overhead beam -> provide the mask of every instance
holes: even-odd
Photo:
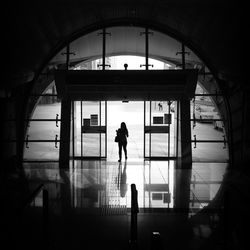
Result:
[[[59,70],[55,71],[55,80],[58,96],[62,98],[66,96],[73,100],[152,100],[165,100],[166,98],[175,99],[179,99],[184,96],[188,98],[193,98],[195,93],[195,89],[197,81],[198,71],[193,69],[191,70],[152,70],[148,71],[136,70],[109,70],[105,71],[87,70],[78,71],[76,70],[68,70],[70,71]]]

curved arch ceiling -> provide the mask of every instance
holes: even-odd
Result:
[[[149,28],[173,35],[184,42],[189,47],[217,74],[224,72],[228,75],[241,76],[243,67],[237,62],[244,61],[245,55],[238,51],[243,45],[239,38],[243,33],[246,16],[244,12],[247,8],[236,3],[231,4],[227,1],[220,1],[206,0],[202,1],[198,0],[187,1],[183,0],[168,0],[164,1],[146,0],[135,0],[131,1],[115,0],[65,0],[43,1],[39,0],[32,2],[28,1],[6,2],[2,17],[6,28],[2,30],[4,37],[4,56],[5,66],[9,81],[19,83],[32,80],[65,45],[76,38],[105,26],[124,25],[148,26]]]
[[[130,55],[145,56],[145,35],[142,33],[146,30],[141,27],[127,27],[124,26],[120,27],[114,27],[106,28],[107,35],[106,36],[106,56],[123,55]],[[181,51],[181,43],[171,37],[157,31],[149,30],[149,57],[160,60],[169,62],[175,64],[181,63],[181,55],[176,52]],[[98,30],[81,37],[70,43],[70,52],[75,53],[70,55],[70,62],[78,62],[88,60],[92,58],[102,58],[102,36],[101,34],[102,30]],[[203,65],[200,60],[191,50],[186,48],[189,53],[186,57],[186,62],[194,65]],[[50,64],[64,64],[66,59],[65,54],[65,49],[63,49],[51,60]]]

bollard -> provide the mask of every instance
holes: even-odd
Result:
[[[131,184],[131,237],[130,244],[131,242],[132,246],[136,246],[137,242],[137,215],[139,211],[138,204],[138,192],[137,192],[135,184]]]
[[[162,248],[161,236],[159,232],[152,232],[151,239],[151,246],[150,250],[161,250]]]

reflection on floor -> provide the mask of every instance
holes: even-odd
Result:
[[[211,231],[209,225],[203,225],[202,232],[196,224],[195,217],[215,196],[219,188],[226,166],[222,164],[193,164],[193,170],[176,170],[175,161],[145,161],[141,159],[130,159],[120,163],[111,160],[95,161],[71,161],[70,170],[59,170],[57,163],[24,163],[25,172],[31,187],[35,187],[42,182],[49,194],[49,215],[48,240],[53,249],[100,249],[100,247],[110,249],[129,249],[131,213],[131,183],[135,184],[138,191],[139,212],[138,217],[138,249],[150,249],[154,241],[153,232],[159,232],[162,249],[182,249],[183,245],[187,249],[197,249],[205,243],[199,240],[211,236]],[[41,221],[42,215],[41,208],[43,204],[42,193],[40,193],[25,214],[24,220],[28,227],[27,232],[34,241],[40,241],[43,234]],[[37,240],[37,233],[40,229],[41,233]],[[36,233],[33,232],[32,228],[36,228]]]

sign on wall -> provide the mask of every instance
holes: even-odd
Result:
[[[161,116],[154,116],[153,119],[153,124],[163,124],[163,117]]]
[[[98,115],[97,114],[94,114],[90,115],[91,126],[98,126]]]

